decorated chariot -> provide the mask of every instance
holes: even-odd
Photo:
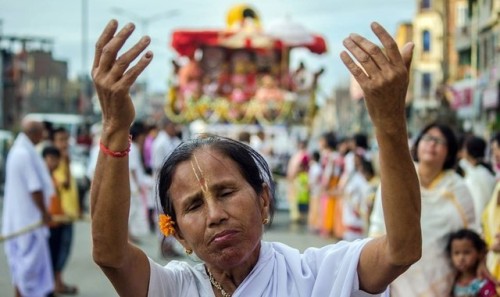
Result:
[[[230,10],[227,15],[227,28],[219,30],[174,30],[171,45],[179,56],[173,61],[173,70],[165,107],[166,115],[172,120],[179,123],[186,123],[201,119],[208,123],[253,124],[270,125],[287,123],[306,124],[313,118],[316,109],[315,100],[315,92],[317,80],[322,71],[306,74],[303,63],[294,71],[289,70],[290,60],[290,52],[295,48],[305,48],[316,55],[326,53],[326,42],[321,36],[307,32],[304,28],[288,19],[281,20],[264,30],[259,17],[255,10],[245,5],[238,5]]]

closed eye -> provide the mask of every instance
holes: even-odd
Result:
[[[201,207],[201,206],[203,203],[202,199],[197,199],[191,202],[186,208],[186,212],[189,212],[194,211]]]
[[[237,191],[235,189],[227,188],[225,189],[224,189],[220,192],[220,196],[222,197],[226,197],[230,196]]]

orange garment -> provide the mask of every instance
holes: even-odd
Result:
[[[331,236],[333,235],[334,221],[335,199],[331,199],[331,197],[326,194],[325,194],[321,197],[322,217],[321,234],[325,236]]]
[[[58,215],[62,215],[64,214],[61,203],[61,200],[59,196],[55,194],[51,197],[49,206],[48,211],[48,212],[51,216]]]
[[[56,190],[55,192],[50,199],[50,202],[47,210],[49,214],[53,217],[54,216],[59,216],[64,215],[64,211],[63,210],[61,201],[54,178],[53,179],[53,183]],[[58,223],[52,222],[49,225],[49,227],[54,227],[58,226]]]
[[[322,231],[323,234],[338,237],[336,238],[341,238],[343,233],[342,216],[342,205],[340,199],[335,195],[329,193],[325,193],[322,197],[323,218]],[[338,184],[339,178],[338,176],[333,176],[330,180],[327,191],[331,192],[335,190]]]
[[[344,235],[345,230],[345,226],[343,222],[343,200],[339,197],[336,196],[331,200],[335,200],[334,211],[334,216],[333,233],[334,237],[338,239],[342,239]]]

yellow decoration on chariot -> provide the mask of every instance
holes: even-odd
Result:
[[[247,26],[252,26],[259,31],[261,29],[260,18],[256,11],[250,6],[246,4],[239,4],[234,6],[228,11],[226,20],[227,28],[233,31],[238,31]]]

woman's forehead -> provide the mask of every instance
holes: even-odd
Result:
[[[444,136],[444,133],[437,127],[433,127],[429,129],[425,134],[432,134],[437,135]]]
[[[202,148],[194,151],[190,159],[179,163],[174,174],[174,182],[176,177],[184,178],[188,176],[200,178],[203,176],[204,178],[230,174],[234,175],[239,172],[239,167],[235,161],[220,151],[208,148]]]
[[[209,188],[222,184],[237,184],[244,182],[244,178],[240,172],[239,168],[235,161],[223,154],[215,150],[205,149],[195,151],[191,158],[180,163],[175,170],[170,190],[175,201],[174,196],[181,197],[188,197],[200,192],[208,191]]]

